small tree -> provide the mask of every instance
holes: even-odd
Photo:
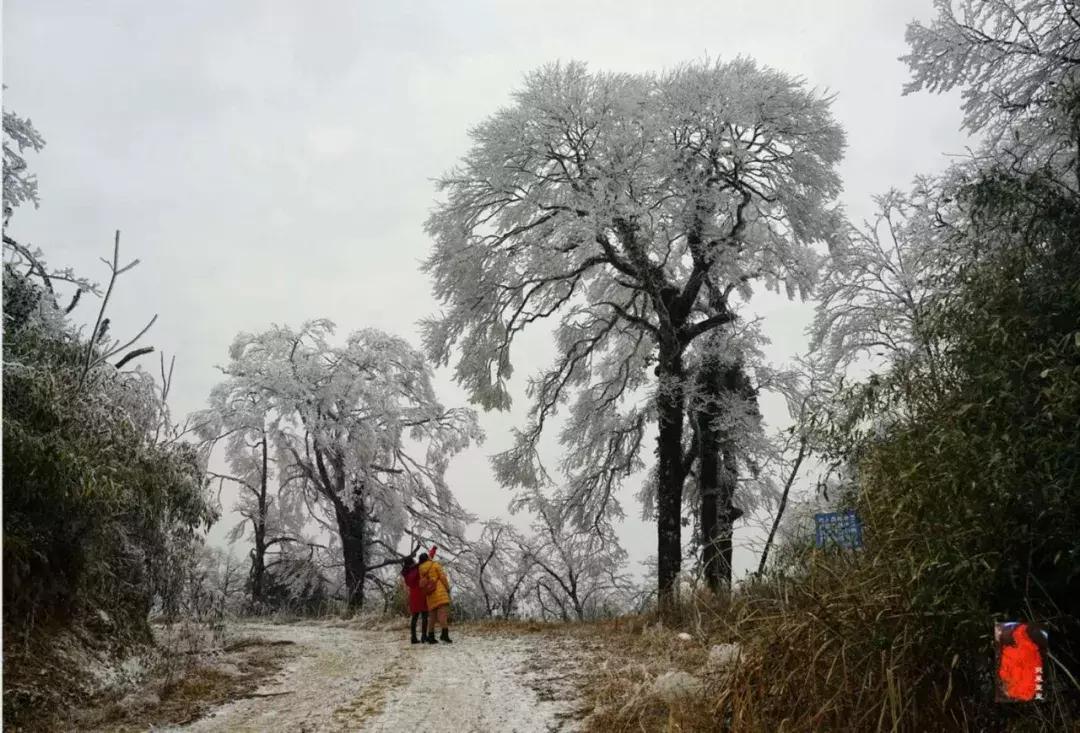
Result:
[[[950,186],[950,182],[921,177],[910,195],[894,190],[875,198],[876,215],[835,246],[823,265],[824,276],[818,290],[819,303],[811,330],[811,348],[820,356],[822,368],[843,371],[860,359],[868,357],[905,358],[919,352],[934,361],[924,330],[931,297],[944,295],[942,285],[948,272],[958,264],[949,244],[955,232],[955,208],[941,192],[942,185]]]
[[[301,534],[303,522],[296,499],[274,484],[287,481],[275,468],[272,404],[261,391],[252,389],[242,380],[232,378],[216,386],[210,394],[210,408],[197,414],[195,419],[200,425],[199,431],[211,450],[218,441],[224,441],[226,458],[232,474],[222,474],[209,470],[207,475],[221,483],[230,482],[239,488],[239,497],[234,508],[243,518],[228,535],[230,543],[241,540],[250,529],[253,542],[248,582],[249,608],[255,610],[263,608],[268,600],[270,580],[267,576],[269,570],[286,562],[281,555],[282,544],[304,542]]]
[[[565,622],[573,618],[580,621],[599,615],[601,611],[623,606],[633,591],[633,583],[625,568],[628,555],[619,545],[610,524],[602,523],[587,529],[579,529],[566,516],[558,497],[552,501],[538,497],[531,503],[537,517],[534,527],[535,534],[526,540],[524,557],[538,569],[533,579],[535,595],[543,617],[555,615]]]
[[[483,523],[480,536],[477,541],[469,543],[467,550],[458,558],[459,576],[464,575],[481,605],[481,613],[487,617],[499,616],[503,618],[510,618],[516,613],[522,597],[527,591],[527,584],[534,566],[528,552],[524,549],[525,541],[512,526],[497,520],[490,520]]]

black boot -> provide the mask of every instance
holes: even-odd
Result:
[[[427,612],[419,612],[412,614],[410,626],[411,644],[415,644],[422,643],[427,633]],[[417,637],[417,622],[422,620],[422,626],[420,638]]]
[[[440,639],[443,643],[453,643],[449,636],[448,629],[444,627],[441,632]]]
[[[426,638],[425,637],[425,642],[429,644],[437,644],[438,642],[436,639],[434,632],[430,632]]]

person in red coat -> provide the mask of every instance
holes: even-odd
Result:
[[[426,596],[420,585],[419,569],[411,556],[404,559],[402,574],[404,582],[408,590],[408,603],[411,616],[411,643],[416,644],[420,643],[427,638],[428,620],[428,611],[426,601]],[[418,618],[422,622],[422,635],[418,640],[416,632]]]

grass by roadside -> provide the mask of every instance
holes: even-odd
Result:
[[[292,653],[293,643],[285,641],[268,641],[255,637],[247,637],[225,645],[218,651],[201,657],[180,669],[161,668],[139,689],[121,696],[111,695],[95,701],[78,715],[79,730],[131,733],[165,725],[181,725],[194,721],[216,706],[254,695],[264,680],[279,671]]]
[[[97,731],[144,731],[152,726],[177,725],[196,719],[216,705],[253,694],[264,679],[278,671],[292,652],[290,642],[270,642],[253,636],[228,639],[201,624],[184,623],[156,627],[157,644],[147,643],[105,646],[96,636],[69,630],[20,644],[9,641],[5,650],[4,705],[4,729],[32,733],[62,730]]]

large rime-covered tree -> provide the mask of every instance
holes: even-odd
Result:
[[[474,148],[438,184],[445,197],[426,224],[435,244],[426,266],[445,311],[425,324],[425,346],[438,363],[448,363],[457,347],[456,378],[484,408],[508,408],[512,342],[530,323],[556,317],[556,361],[530,381],[530,423],[517,434],[516,446],[494,460],[502,483],[535,488],[544,479],[535,454],[538,439],[560,405],[574,399],[562,436],[567,497],[585,526],[620,508],[612,495],[621,480],[641,468],[640,448],[647,425],[655,420],[658,428],[655,504],[658,532],[658,584],[662,604],[672,600],[681,562],[681,504],[686,473],[683,449],[687,376],[683,357],[696,340],[735,321],[736,299],[749,297],[754,280],[794,296],[812,284],[816,261],[812,245],[832,237],[840,217],[831,203],[841,186],[834,168],[843,153],[844,135],[829,113],[829,99],[806,88],[802,81],[741,58],[731,63],[692,63],[662,74],[592,74],[581,64],[551,65],[529,75],[512,104],[473,129]]]
[[[418,527],[432,537],[460,536],[462,523],[468,519],[445,482],[444,475],[450,457],[482,436],[470,409],[445,408],[436,398],[427,361],[403,340],[372,329],[355,332],[339,347],[329,342],[333,327],[328,321],[312,321],[297,330],[277,326],[260,334],[240,334],[232,345],[225,373],[245,393],[258,394],[273,416],[267,423],[282,466],[294,474],[316,509],[323,511],[340,542],[348,602],[352,607],[362,606],[365,577],[380,567],[401,560],[396,551],[400,539]]]

